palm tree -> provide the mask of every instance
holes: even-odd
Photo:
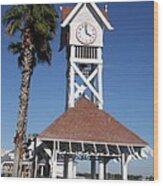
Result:
[[[51,60],[52,54],[50,43],[54,38],[57,26],[57,19],[58,17],[55,9],[53,5],[48,4],[44,4],[40,5],[38,4],[36,5],[15,5],[8,9],[5,13],[3,19],[6,30],[7,35],[12,36],[16,34],[20,34],[20,40],[15,43],[13,41],[9,46],[9,50],[11,50],[14,54],[18,54],[18,64],[21,70],[21,83],[19,101],[20,101],[19,106],[16,134],[14,138],[15,148],[15,153],[13,173],[13,177],[20,177],[21,173],[22,163],[24,148],[24,144],[26,141],[27,117],[28,106],[30,85],[31,79],[35,65],[38,63],[46,62],[46,63],[50,64]]]

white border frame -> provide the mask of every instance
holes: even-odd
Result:
[[[163,162],[161,158],[163,155],[163,148],[161,142],[163,142],[163,135],[161,135],[161,131],[163,131],[163,115],[159,114],[159,133],[158,131],[159,140],[159,181],[153,182],[147,182],[140,181],[142,182],[134,181],[130,182],[120,181],[109,181],[85,180],[77,180],[79,179],[71,180],[64,180],[44,179],[32,179],[26,178],[28,179],[22,178],[24,179],[6,178],[0,178],[0,184],[1,186],[5,186],[11,184],[12,186],[16,185],[17,186],[27,186],[30,184],[39,184],[39,186],[43,186],[46,184],[52,185],[69,186],[75,185],[76,186],[83,186],[83,184],[89,184],[89,186],[98,186],[100,183],[100,186],[107,186],[108,184],[111,186],[115,186],[121,184],[125,184],[126,186],[135,185],[135,186],[140,185],[144,186],[144,184],[148,186],[149,185],[157,185],[162,186],[163,184],[163,169],[161,165],[163,165]],[[163,63],[160,62],[163,61],[163,52],[159,52],[159,69],[158,73],[159,79],[159,91],[158,95],[159,101],[159,106],[158,111],[160,114],[163,109],[163,97],[160,96],[163,95],[163,87],[160,86],[162,85],[163,86]],[[22,0],[24,1],[16,0],[12,0],[8,1],[4,0],[0,0],[0,5],[14,4],[18,4],[22,3],[26,4],[35,3],[61,3],[61,1],[57,0],[56,0],[57,2],[50,0]],[[163,26],[161,23],[163,19],[163,0],[157,0],[155,1],[159,3],[159,30],[158,28],[159,34],[159,50],[161,47],[161,50],[158,51],[162,51],[163,45],[163,36],[159,33],[163,33]],[[73,2],[77,2],[77,0],[76,1],[70,0],[62,0],[62,4],[63,3]],[[126,2],[127,0],[111,0],[111,2],[117,2],[124,1]],[[103,2],[108,0],[98,0],[98,2]],[[82,0],[82,2],[88,2],[88,0]],[[133,0],[128,0],[128,1],[132,2]],[[1,52],[1,46],[0,48],[0,54]],[[1,68],[1,62],[0,64],[0,70]],[[135,1],[141,1],[139,0],[134,0]],[[1,81],[1,77],[0,75],[0,79]],[[142,0],[145,1],[147,0]]]

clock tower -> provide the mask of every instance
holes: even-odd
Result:
[[[102,77],[103,61],[102,56],[103,40],[103,36],[105,28],[109,30],[114,30],[108,18],[108,13],[107,6],[100,8],[94,3],[79,3],[73,7],[61,7],[62,14],[62,18],[61,29],[62,27],[61,36],[61,45],[60,50],[66,47],[67,55],[68,66],[67,73],[67,101],[66,109],[69,108],[74,107],[75,102],[82,96],[84,96],[93,102],[99,109],[103,109],[103,92]]]

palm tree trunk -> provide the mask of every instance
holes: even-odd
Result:
[[[22,173],[19,173],[21,169],[21,165],[23,157],[23,146],[26,141],[26,137],[27,119],[28,102],[29,98],[29,90],[32,73],[32,70],[27,68],[22,71],[21,94],[20,92],[20,95],[19,100],[20,98],[19,108],[18,119],[16,135],[15,140],[15,154],[14,163],[13,176],[16,177],[20,177],[20,174]]]
[[[28,105],[29,97],[29,92],[31,80],[32,73],[33,73],[34,60],[33,45],[31,44],[30,33],[28,28],[28,30],[26,29],[27,32],[25,32],[24,41],[24,48],[22,56],[21,65],[22,70],[21,87],[19,99],[20,102],[19,105],[18,119],[17,126],[16,135],[14,140],[15,144],[15,151],[14,162],[13,173],[13,177],[21,177],[22,171],[22,165],[24,150],[25,150],[24,147],[23,147],[26,141],[27,118]],[[28,36],[28,37],[25,36],[29,35]]]

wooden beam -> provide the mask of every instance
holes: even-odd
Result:
[[[75,92],[75,98],[78,98],[79,96],[79,94],[83,94],[87,88],[88,87],[84,85],[78,86],[77,85],[75,86],[79,89]],[[87,79],[87,81],[91,82],[95,76],[96,76],[98,71],[96,67],[95,69]],[[76,84],[77,84],[77,83],[76,82]]]
[[[76,65],[77,64],[73,63],[71,64],[74,69],[76,72],[80,77],[83,81],[93,93],[98,100],[102,103],[103,103],[103,101],[96,90],[95,89],[91,84],[85,77]]]

